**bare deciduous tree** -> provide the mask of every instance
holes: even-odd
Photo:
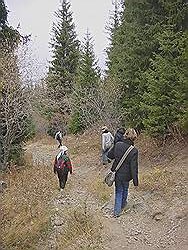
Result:
[[[93,88],[85,89],[78,87],[75,89],[70,102],[71,109],[73,113],[80,112],[85,129],[86,128],[90,127],[97,123],[105,124],[112,128],[114,128],[121,124],[122,116],[121,110],[118,109],[118,103],[121,97],[121,93],[113,82],[114,81],[110,81],[107,86],[105,83],[101,83],[98,88]]]
[[[18,66],[18,57],[15,52],[8,51],[5,49],[1,48],[0,63],[0,73],[1,71],[0,80],[0,142],[0,169],[6,169],[8,164],[12,157],[11,155],[16,155],[17,158],[19,155],[18,153],[21,148],[21,143],[25,140],[29,133],[28,129],[30,117],[29,100],[28,95],[27,86],[22,84],[21,78]]]

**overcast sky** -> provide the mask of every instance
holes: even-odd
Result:
[[[47,67],[48,63],[47,63],[50,58],[49,47],[50,35],[52,28],[52,24],[55,20],[54,12],[59,8],[61,0],[4,0],[7,6],[9,11],[8,19],[10,26],[17,27],[20,23],[20,27],[19,31],[23,34],[32,34],[32,41],[33,39],[32,49],[36,57],[38,57],[38,61],[42,64],[42,70]],[[112,0],[70,0],[71,5],[78,38],[82,40],[85,33],[88,28],[94,39],[95,43],[95,51],[96,55],[99,60],[99,66],[104,67],[105,55],[104,50],[108,42],[105,27],[109,19],[109,15],[113,8],[112,4]]]

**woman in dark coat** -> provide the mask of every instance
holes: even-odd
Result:
[[[116,173],[115,178],[115,198],[114,213],[114,217],[119,217],[122,210],[126,205],[127,204],[127,200],[129,184],[130,180],[134,180],[133,181],[134,186],[138,186],[138,150],[134,147]],[[131,145],[134,145],[134,141],[137,136],[137,135],[134,129],[127,129],[125,133],[125,137],[124,140],[119,141],[115,144],[113,149],[110,150],[108,154],[108,158],[113,159],[114,159],[114,161],[111,170],[113,172],[124,154]]]

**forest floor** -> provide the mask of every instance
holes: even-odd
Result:
[[[49,206],[49,224],[45,228],[45,235],[43,226],[40,232],[36,230],[38,236],[36,241],[36,235],[29,239],[22,232],[22,238],[16,241],[14,234],[4,236],[4,249],[29,249],[46,250],[50,249],[59,250],[99,249],[114,250],[144,250],[167,249],[171,250],[186,249],[188,244],[187,235],[188,231],[187,188],[188,145],[185,141],[169,143],[160,148],[156,142],[141,136],[135,144],[139,150],[139,173],[140,185],[136,189],[131,182],[127,206],[119,218],[112,218],[111,215],[113,210],[114,194],[114,187],[109,188],[103,182],[104,175],[110,168],[110,163],[107,167],[102,165],[100,159],[100,136],[88,132],[83,135],[77,136],[69,136],[65,137],[63,143],[68,147],[70,156],[74,170],[72,175],[70,175],[65,189],[61,192],[58,189],[58,182],[57,177],[53,173],[53,160],[58,151],[57,146],[52,138],[47,138],[31,142],[27,145],[26,152],[26,158],[29,158],[30,162],[36,168],[36,176],[33,177],[31,171],[28,177],[28,192],[24,195],[28,196],[29,188],[33,189],[33,183],[40,183],[41,186],[38,191],[38,197],[36,203],[43,202],[41,205],[40,218],[36,219],[41,222],[46,206]],[[14,194],[15,190],[8,188],[3,197],[3,202],[9,201],[8,197]],[[32,219],[32,231],[34,231],[36,213],[40,214],[37,209]],[[14,177],[4,177],[9,183],[13,183],[16,178],[13,174]],[[18,206],[18,199],[14,202],[14,206]],[[44,194],[46,198],[43,200],[40,192]],[[19,185],[24,185],[25,177]],[[7,212],[4,220],[10,217]],[[48,169],[44,174],[45,168]]]

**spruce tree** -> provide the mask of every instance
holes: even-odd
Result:
[[[76,85],[77,85],[84,89],[88,89],[96,87],[99,83],[100,75],[100,70],[97,64],[97,60],[95,59],[95,55],[93,45],[93,40],[89,32],[87,31],[85,38],[84,36],[84,41],[82,46],[81,48],[79,64],[77,74],[78,74],[77,77]]]
[[[187,54],[186,50],[187,38],[187,19],[188,14],[187,10],[188,6],[185,0],[153,1],[155,0],[125,0],[124,7],[119,26],[113,32],[111,47],[108,53],[109,58],[108,67],[108,78],[113,78],[122,93],[122,97],[119,102],[124,114],[126,125],[133,126],[139,128],[144,128],[151,134],[156,135],[168,133],[174,129],[181,121],[185,119],[186,107],[187,79]]]
[[[7,22],[7,10],[5,4],[3,0],[1,0],[0,3],[0,24],[1,28],[5,26]]]
[[[117,84],[118,89],[120,89],[122,93],[122,97],[119,101],[121,107],[124,114],[124,121],[126,126],[132,126],[139,129],[144,128],[143,123],[143,118],[147,117],[147,110],[145,109],[143,97],[144,93],[147,92],[147,86],[145,77],[145,73],[151,64],[151,60],[153,57],[153,53],[157,52],[158,48],[158,42],[156,38],[156,32],[161,28],[160,24],[165,17],[161,1],[147,0],[128,0],[124,1],[124,5],[120,23],[115,32],[114,40],[111,48],[109,52],[109,66],[108,77],[113,77],[113,79]]]
[[[114,10],[110,16],[110,21],[108,24],[106,28],[108,36],[109,41],[109,45],[106,50],[107,56],[106,67],[107,65],[106,75],[107,73],[108,77],[113,78],[113,75],[117,75],[115,74],[117,73],[114,66],[116,63],[116,58],[118,58],[117,52],[118,48],[118,41],[117,36],[118,28],[120,25],[122,13],[122,6],[117,0],[113,3],[114,9]]]
[[[93,40],[91,36],[88,31],[87,31],[83,44],[81,47],[79,64],[75,86],[74,92],[72,96],[72,118],[70,124],[70,128],[73,133],[76,133],[86,128],[89,123],[93,123],[93,120],[96,120],[96,112],[91,100],[95,101],[95,97],[96,97],[100,81],[100,70],[97,64],[97,59],[96,61],[94,51],[93,44]]]
[[[152,18],[154,19],[154,13],[152,13],[152,5],[149,1],[133,0],[128,0],[124,2],[123,10],[120,21],[120,25],[114,30],[112,44],[108,53],[109,63],[108,77],[113,79],[117,83],[117,88],[121,90],[122,94],[122,97],[119,102],[124,114],[124,122],[126,126],[142,127],[142,118],[144,114],[141,104],[143,93],[145,90],[145,82],[142,74],[147,68],[150,62],[149,60],[155,45],[152,40],[153,38],[153,31],[150,27]]]
[[[49,73],[47,81],[49,94],[52,99],[56,100],[59,104],[62,113],[66,107],[68,111],[68,103],[65,103],[65,99],[69,98],[69,96],[72,91],[75,79],[79,56],[79,44],[75,30],[75,26],[73,20],[72,13],[70,9],[71,5],[67,0],[63,0],[62,3],[61,8],[56,12],[57,22],[53,27],[53,35],[51,44],[52,48],[52,58],[51,65],[49,69]]]
[[[165,18],[161,24],[156,36],[158,43],[158,50],[153,55],[150,66],[146,73],[147,87],[148,91],[144,95],[145,108],[148,110],[148,115],[144,120],[144,124],[147,131],[154,136],[162,136],[170,133],[171,134],[179,133],[180,125],[181,121],[183,120],[186,113],[187,98],[186,94],[188,89],[188,77],[187,73],[188,59],[186,55],[187,31],[187,25],[185,21],[187,13],[187,5],[182,1],[171,0],[167,2],[163,2],[163,9]]]
[[[20,35],[17,30],[14,29],[8,25],[7,18],[8,12],[5,5],[4,0],[0,0],[0,49],[5,49],[5,48],[10,51],[14,49],[18,44],[20,39]]]

